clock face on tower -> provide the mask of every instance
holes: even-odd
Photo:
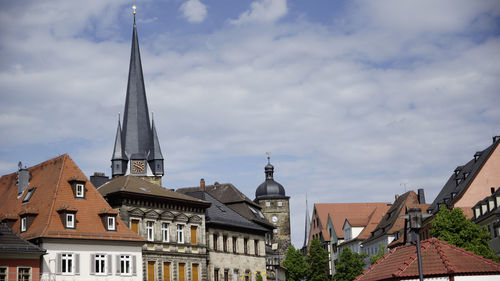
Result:
[[[145,172],[145,161],[143,160],[132,160],[131,167],[131,173],[134,174],[144,174]]]

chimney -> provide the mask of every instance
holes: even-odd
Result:
[[[494,194],[495,192],[495,187],[491,187],[490,191],[491,189],[491,194]]]
[[[202,177],[200,180],[200,190],[205,191],[205,181]]]
[[[17,179],[18,191],[18,195],[21,195],[29,184],[30,174],[27,168],[22,168],[22,164],[21,161],[19,161],[18,166],[19,170],[18,171]]]
[[[399,194],[395,194],[395,199],[396,201],[399,197]]]
[[[426,204],[425,199],[424,189],[418,189],[418,200],[419,204]]]
[[[91,176],[90,177],[90,182],[97,188],[98,188],[109,181],[108,175],[107,177],[105,174],[106,173],[98,172],[93,172],[95,173]]]

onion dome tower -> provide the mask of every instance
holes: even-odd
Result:
[[[142,68],[134,9],[134,19],[130,62],[125,107],[122,127],[118,119],[118,127],[115,140],[115,144],[112,159],[112,177],[131,174],[161,185],[161,180],[164,173],[164,159],[162,155],[154,120],[150,121]]]
[[[262,207],[262,211],[265,217],[276,227],[273,231],[273,236],[272,240],[273,246],[278,251],[280,255],[284,257],[291,242],[290,232],[290,215],[289,196],[286,196],[285,189],[282,185],[274,180],[274,167],[270,162],[270,152],[267,157],[268,162],[264,169],[265,171],[265,181],[257,187],[255,194],[255,199],[254,201]]]

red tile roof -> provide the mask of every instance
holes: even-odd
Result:
[[[327,227],[328,214],[331,217],[336,236],[340,239],[343,239],[344,235],[342,228],[346,219],[356,221],[364,220],[368,221],[367,218],[378,208],[381,210],[385,210],[380,217],[389,209],[391,203],[388,202],[384,203],[324,203],[314,204],[314,207],[319,217],[323,235],[324,238],[329,238],[326,227]]]
[[[421,242],[421,249],[423,273],[424,277],[428,278],[432,277],[456,275],[500,275],[500,264],[484,258],[435,238],[432,238]],[[419,278],[416,246],[412,244],[408,244],[391,250],[382,258],[360,275],[354,279],[356,281],[395,280]]]
[[[26,239],[31,239],[41,237],[92,239],[107,240],[144,241],[144,239],[133,232],[117,216],[116,221],[116,231],[107,231],[99,215],[102,210],[111,208],[105,200],[68,155],[60,156],[28,168],[31,176],[29,185],[19,197],[16,181],[17,172],[0,177],[0,218],[9,219],[13,218],[12,214],[22,215],[27,214],[35,215],[33,221],[26,231],[19,235]],[[58,212],[76,212],[76,224],[74,229],[66,229]],[[75,198],[71,185],[72,180],[85,182],[85,198]],[[30,200],[25,203],[21,202],[30,187],[36,187]],[[20,220],[18,216],[12,227],[13,231],[20,232]]]

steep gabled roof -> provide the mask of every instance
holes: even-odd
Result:
[[[340,239],[344,239],[344,235],[342,229],[344,223],[346,219],[355,220],[365,219],[371,216],[378,207],[380,211],[388,210],[391,204],[387,202],[385,203],[320,203],[314,204],[314,208],[319,217],[322,229],[323,237],[329,237],[326,229],[328,216],[330,214],[336,236]]]
[[[264,216],[261,211],[261,207],[246,196],[231,183],[225,183],[221,184],[216,182],[214,185],[205,185],[205,191],[215,198],[231,208],[239,214],[248,219],[270,229],[275,228]],[[188,187],[186,188],[179,188],[175,190],[184,193],[195,191],[199,191],[201,187]]]
[[[364,242],[363,240],[363,244],[366,244],[385,235],[389,235],[399,231],[404,228],[405,223],[405,219],[400,217],[405,214],[405,210],[410,208],[419,207],[424,213],[429,205],[420,205],[418,199],[418,195],[413,191],[409,191],[399,196],[385,214],[378,224],[373,230],[373,235],[370,234]]]
[[[112,194],[121,193],[135,194],[139,196],[155,197],[164,199],[193,204],[202,204],[206,207],[210,204],[205,201],[168,189],[156,184],[135,176],[128,175],[126,176],[122,176],[116,177],[99,187],[98,191],[104,196],[108,196]]]
[[[14,213],[18,215],[30,213],[34,215],[34,219],[25,232],[19,235],[25,239],[32,239],[41,237],[107,240],[144,241],[144,239],[126,227],[119,217],[116,218],[116,231],[107,231],[99,216],[99,210],[110,208],[108,204],[69,156],[65,154],[28,168],[31,176],[28,186],[19,197],[16,181],[17,172],[0,177],[0,217],[7,217]],[[75,229],[66,229],[58,211],[67,209],[72,212],[76,212],[76,224]],[[85,181],[85,199],[76,199],[71,186],[73,180]],[[29,201],[23,203],[23,199],[32,187],[36,187]],[[13,231],[20,232],[20,217],[17,218],[12,227]]]
[[[46,251],[38,246],[22,238],[4,223],[0,223],[0,255],[5,254],[17,254],[21,255],[24,254],[28,254],[43,255]]]
[[[428,210],[435,214],[439,210],[438,205],[445,203],[450,206],[451,206],[466,192],[468,188],[480,171],[500,142],[500,137],[493,137],[493,144],[483,150],[475,153],[474,158],[464,165],[457,167],[431,205]]]
[[[205,214],[207,223],[209,225],[211,224],[217,227],[226,227],[237,228],[243,231],[261,232],[262,233],[268,232],[269,230],[245,218],[215,198],[205,191],[195,191],[193,192],[187,192],[186,194],[209,202],[211,203],[210,207],[206,210]]]
[[[432,238],[421,242],[421,250],[423,274],[426,278],[443,276],[464,275],[500,275],[500,264],[484,258],[435,238]],[[416,279],[419,275],[418,270],[417,251],[415,245],[409,244],[391,250],[373,265],[366,270],[360,275],[353,280],[358,281],[371,280],[369,281],[384,280]]]

